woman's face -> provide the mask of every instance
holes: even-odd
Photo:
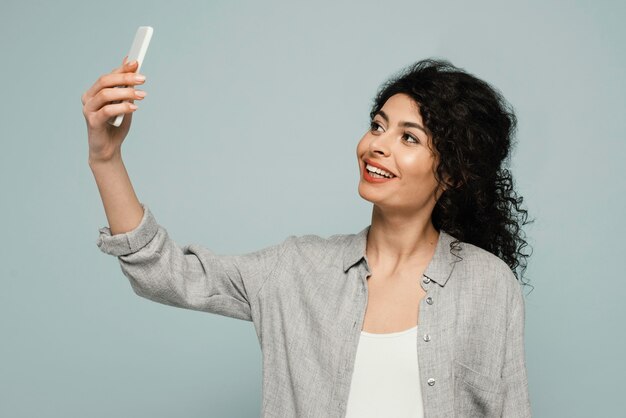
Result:
[[[370,130],[366,132],[358,144],[356,152],[360,171],[360,179],[358,188],[360,196],[380,207],[398,213],[414,214],[426,210],[429,216],[436,202],[433,193],[437,187],[434,171],[437,161],[431,150],[431,139],[423,122],[417,103],[406,94],[396,94],[388,99],[380,111],[375,115]],[[382,178],[376,174],[369,173],[366,167],[366,161],[382,167],[392,174],[391,178]]]

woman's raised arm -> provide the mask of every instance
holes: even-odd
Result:
[[[128,174],[122,161],[121,146],[128,133],[132,118],[132,113],[138,108],[132,100],[144,98],[145,92],[137,90],[132,86],[143,83],[145,79],[142,75],[136,74],[137,62],[127,63],[125,58],[123,64],[108,74],[103,75],[82,95],[83,111],[88,131],[89,155],[88,162],[96,181],[112,234],[119,234],[132,230],[138,225],[143,215],[143,210],[134,191]],[[114,127],[107,122],[110,118],[122,113],[127,114],[120,127]],[[121,88],[117,87],[121,85],[129,86]]]
[[[159,225],[148,208],[138,200],[121,157],[121,145],[129,130],[134,106],[131,99],[143,98],[133,86],[143,82],[142,78],[137,79],[135,72],[137,65],[124,62],[122,66],[99,78],[89,90],[82,95],[83,111],[88,128],[89,146],[89,165],[94,175],[110,227],[101,227],[97,243],[101,251],[117,257],[123,272],[137,295],[166,305],[202,311],[253,321],[255,315],[256,299],[263,285],[277,266],[280,257],[290,240],[245,255],[219,255],[197,244],[179,246],[169,236],[165,228]],[[120,113],[127,114],[119,128],[111,125],[106,120]],[[124,84],[129,87],[116,87]]]

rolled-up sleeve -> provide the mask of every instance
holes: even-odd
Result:
[[[512,303],[512,312],[507,330],[506,341],[505,359],[502,374],[502,378],[504,385],[504,398],[502,416],[504,418],[514,418],[531,417],[531,407],[529,398],[527,372],[525,356],[524,338],[525,318],[525,306],[521,288],[518,284],[513,294]]]
[[[167,230],[158,224],[147,205],[141,203],[144,213],[140,224],[134,229],[122,234],[111,235],[110,227],[100,228],[97,245],[101,251],[107,254],[117,256],[123,273],[129,280],[132,288],[137,295],[162,304],[188,309],[208,312],[253,322],[252,306],[262,286],[277,266],[285,247],[292,237],[287,238],[283,242],[251,253],[240,255],[219,255],[208,249],[196,244],[179,246],[169,236]]]

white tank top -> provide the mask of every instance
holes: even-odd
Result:
[[[375,418],[383,417],[406,418],[423,418],[423,406],[417,354],[417,326],[410,329],[398,332],[381,334],[374,334],[361,331],[347,406],[346,418]]]

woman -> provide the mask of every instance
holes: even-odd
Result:
[[[82,97],[89,138],[89,162],[101,195],[110,227],[101,228],[97,243],[102,252],[117,256],[123,272],[138,295],[165,304],[253,321],[263,353],[263,417],[529,417],[530,413],[524,346],[524,303],[516,267],[523,266],[526,255],[519,251],[526,245],[520,233],[527,215],[513,189],[511,174],[502,166],[508,157],[517,119],[497,91],[484,82],[445,61],[422,60],[391,79],[378,92],[371,113],[371,127],[357,144],[356,155],[360,171],[359,194],[373,204],[371,224],[356,234],[338,234],[325,239],[316,235],[290,236],[281,243],[245,255],[219,255],[197,244],[179,247],[156,221],[148,207],[137,199],[121,159],[121,146],[130,126],[133,104],[112,101],[142,99],[141,92],[133,88],[145,80],[135,76],[136,63],[126,63],[98,80]],[[110,127],[105,121],[118,113],[128,114],[120,128]]]

